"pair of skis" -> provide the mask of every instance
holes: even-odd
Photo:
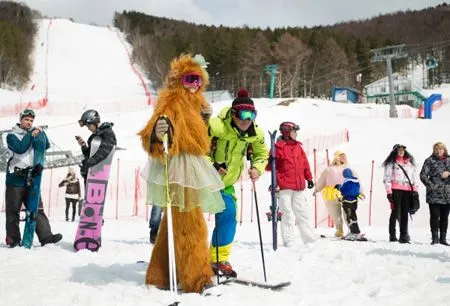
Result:
[[[230,277],[225,279],[220,282],[220,286],[222,284],[228,285],[226,284],[237,284],[251,287],[255,287],[277,291],[281,290],[286,287],[292,284],[291,283],[290,281],[286,281],[282,282],[274,283],[261,282],[247,279],[245,279],[238,277],[234,278]]]

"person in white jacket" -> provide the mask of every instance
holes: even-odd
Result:
[[[388,200],[391,206],[391,213],[389,221],[389,241],[397,241],[396,234],[396,221],[399,220],[400,228],[400,235],[398,241],[401,243],[410,243],[410,238],[408,232],[408,214],[413,192],[417,192],[417,172],[413,156],[406,150],[406,146],[401,144],[396,144],[388,156],[385,160],[382,165],[384,168],[384,176],[383,181],[386,191]]]

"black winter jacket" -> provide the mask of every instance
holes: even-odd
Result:
[[[59,187],[63,187],[66,186],[66,194],[78,194],[80,197],[81,195],[80,188],[80,184],[78,178],[74,177],[74,178],[67,176],[66,178],[59,183]]]
[[[450,205],[450,176],[443,180],[441,177],[442,172],[446,171],[450,171],[450,156],[447,156],[443,159],[439,159],[437,155],[433,154],[425,160],[422,169],[420,173],[420,178],[422,182],[426,187],[426,199],[427,203],[432,204],[445,204]]]
[[[97,131],[90,136],[87,142],[87,146],[82,147],[82,151],[84,158],[80,167],[80,174],[85,178],[87,175],[89,167],[91,167],[97,164],[106,158],[111,151],[115,147],[117,143],[115,134],[112,129],[113,123],[108,122],[104,122],[98,127]],[[91,143],[94,137],[99,136],[102,140],[99,148],[91,158],[90,155]]]

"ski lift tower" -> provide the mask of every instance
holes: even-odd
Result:
[[[372,62],[377,62],[386,61],[387,65],[387,72],[389,83],[390,105],[390,117],[394,118],[398,117],[394,95],[394,89],[392,77],[392,60],[397,59],[403,58],[407,57],[407,53],[405,52],[406,44],[389,46],[381,48],[370,50],[373,54]]]
[[[270,90],[269,94],[269,98],[273,99],[274,93],[275,81],[275,77],[277,73],[278,67],[279,66],[275,64],[265,65],[264,71],[271,75]]]

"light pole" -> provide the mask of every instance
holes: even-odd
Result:
[[[272,65],[266,65],[264,69],[264,71],[269,73],[271,76],[270,88],[269,97],[270,98],[272,99],[274,94],[275,80],[276,72],[277,74],[278,65],[274,64],[270,64]]]
[[[386,60],[387,66],[387,72],[389,84],[390,102],[390,117],[394,118],[398,117],[394,95],[394,87],[392,77],[392,60],[407,57],[407,53],[404,50],[407,45],[403,45],[387,46],[387,47],[371,50],[373,54],[372,62],[378,62]]]

